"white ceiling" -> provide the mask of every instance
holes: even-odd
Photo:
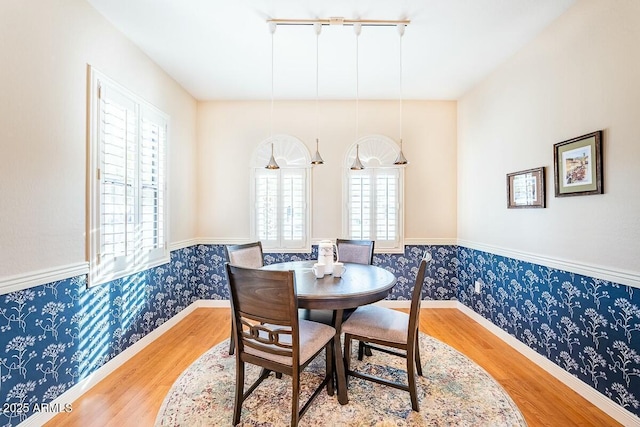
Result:
[[[411,20],[402,39],[402,95],[404,99],[457,99],[505,60],[516,52],[573,4],[575,0],[266,0],[87,0],[108,20],[197,99],[269,99],[271,95],[271,38],[266,19],[307,19],[341,17],[348,19]],[[274,39],[274,64],[273,91],[275,99],[316,99],[316,36],[312,26],[278,26]],[[398,99],[400,95],[400,39],[396,27],[363,27],[359,42],[359,64],[358,83],[360,99]],[[319,39],[318,94],[320,99],[354,99],[356,95],[356,39],[352,26],[324,26]]]

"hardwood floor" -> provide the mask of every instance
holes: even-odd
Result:
[[[202,308],[196,310],[158,339],[74,402],[72,412],[58,415],[45,426],[96,426],[141,427],[152,426],[164,398],[175,380],[191,363],[212,346],[229,337],[229,310],[221,308]],[[529,426],[615,426],[620,424],[557,380],[458,310],[454,309],[421,309],[420,330],[450,345],[465,354],[485,369],[505,388],[522,412]]]

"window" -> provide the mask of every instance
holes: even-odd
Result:
[[[309,227],[309,211],[308,206],[310,157],[306,147],[299,139],[286,135],[279,135],[262,142],[254,152],[252,163],[252,204],[254,208],[252,214],[252,233],[255,239],[262,241],[263,247],[273,251],[290,252],[310,250]],[[271,155],[272,142],[275,157],[280,169],[270,170],[265,168]]]
[[[89,286],[99,284],[168,262],[169,258],[167,243],[166,156],[168,119],[166,115],[98,72],[91,69],[90,116],[91,133],[89,154],[90,172],[89,225],[88,240],[90,259]]]
[[[400,166],[392,165],[400,149],[394,141],[384,136],[369,136],[359,140],[359,156],[366,169],[357,171],[349,170],[356,156],[356,149],[355,144],[347,155],[345,161],[346,178],[345,183],[345,209],[343,215],[343,234],[352,239],[376,240],[376,249],[383,249],[389,252],[403,251],[403,185],[404,169]]]

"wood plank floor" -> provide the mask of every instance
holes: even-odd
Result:
[[[73,412],[56,415],[46,426],[56,426],[101,427],[105,426],[132,427],[152,426],[164,398],[175,380],[192,362],[211,347],[229,337],[229,309],[219,308],[202,308],[196,310],[73,403]],[[450,345],[465,354],[489,372],[507,391],[520,409],[530,427],[543,426],[616,426],[620,424],[496,337],[457,309],[421,309],[420,330]]]

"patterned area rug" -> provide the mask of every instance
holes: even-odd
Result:
[[[349,378],[349,404],[341,405],[323,390],[300,421],[301,426],[526,426],[523,416],[503,388],[485,371],[465,356],[449,346],[427,335],[420,333],[420,346],[424,377],[418,377],[418,393],[420,412],[411,411],[409,393],[355,378]],[[175,382],[164,401],[156,420],[156,426],[229,426],[232,421],[235,374],[235,357],[228,354],[229,342],[225,341],[212,348],[192,364]],[[290,422],[291,382],[287,375],[279,380],[272,373],[244,403],[240,425],[255,426],[287,426]],[[360,363],[357,359],[355,346],[352,355],[352,368],[406,382],[405,359],[376,351]],[[320,355],[304,372],[301,382],[301,406],[320,381],[324,371],[324,358]],[[259,374],[259,368],[247,364],[246,389]]]

